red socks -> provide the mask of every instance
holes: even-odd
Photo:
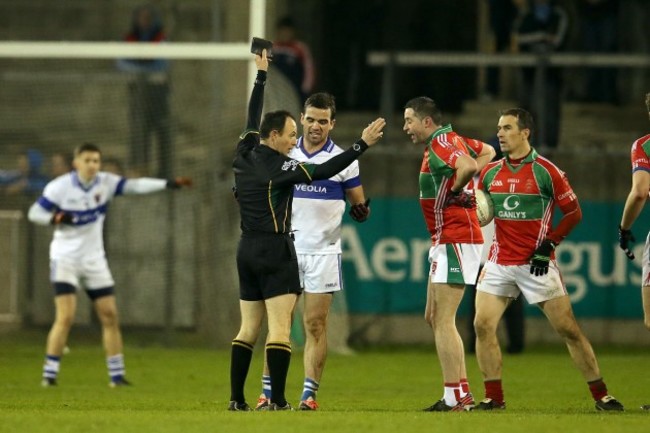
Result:
[[[502,386],[502,382],[499,378],[495,380],[489,380],[484,382],[485,388],[485,392],[486,398],[491,399],[500,404],[504,404],[504,396]]]
[[[607,387],[602,378],[595,380],[588,383],[591,394],[595,401],[599,401],[608,394]]]

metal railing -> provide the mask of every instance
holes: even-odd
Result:
[[[388,121],[392,123],[393,109],[395,105],[395,69],[399,67],[472,67],[503,66],[532,67],[536,68],[534,91],[537,96],[545,93],[545,79],[548,68],[553,67],[625,68],[650,68],[650,55],[646,54],[624,53],[616,54],[554,53],[544,52],[532,54],[503,54],[448,52],[411,52],[407,51],[391,52],[384,52],[374,51],[367,54],[367,62],[370,66],[383,67],[383,72],[380,105],[380,111],[389,117]],[[537,113],[536,122],[539,126],[539,136],[540,142],[545,143],[546,115],[545,98],[534,97],[535,109]]]

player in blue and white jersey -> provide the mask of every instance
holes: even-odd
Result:
[[[327,354],[327,320],[334,293],[342,290],[341,256],[341,224],[346,205],[346,198],[353,205],[351,216],[361,223],[369,216],[369,209],[365,201],[364,191],[360,180],[358,161],[354,162],[336,175],[326,180],[316,180],[308,184],[295,184],[292,213],[292,230],[294,234],[301,286],[304,290],[304,306],[303,319],[306,337],[304,356],[305,379],[299,410],[317,410],[316,397]],[[326,93],[315,93],[307,99],[300,119],[303,129],[303,134],[288,156],[301,162],[321,164],[344,151],[331,140],[330,133],[335,125],[336,108],[334,97]],[[271,387],[270,378],[266,372],[263,376],[263,392],[258,401],[257,410],[269,405]]]
[[[114,290],[114,281],[106,260],[103,242],[103,226],[108,203],[113,197],[125,194],[144,194],[191,185],[191,179],[182,177],[171,180],[149,178],[127,179],[117,175],[100,171],[101,151],[95,144],[86,143],[75,149],[74,170],[56,178],[47,184],[40,198],[31,206],[28,216],[30,221],[40,225],[52,225],[56,227],[50,247],[50,279],[54,289],[56,314],[54,323],[48,335],[42,385],[47,386],[56,385],[62,355],[74,317],[77,303],[76,292],[83,287],[93,303],[102,327],[102,333],[111,387],[126,385],[122,338],[119,327]]]

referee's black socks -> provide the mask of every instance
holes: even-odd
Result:
[[[231,390],[231,395],[230,400],[239,403],[245,403],[244,390],[244,386],[252,358],[253,348],[252,344],[239,340],[232,340],[231,364],[230,368]]]
[[[287,402],[285,396],[285,392],[286,380],[290,363],[291,355],[291,345],[287,342],[268,342],[266,345],[266,350],[267,362],[271,379],[271,394],[272,392],[271,402],[281,407],[286,406]]]

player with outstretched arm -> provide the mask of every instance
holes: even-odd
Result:
[[[56,178],[47,184],[41,197],[30,208],[28,217],[31,222],[42,225],[55,225],[53,240],[50,245],[50,276],[54,291],[56,315],[47,340],[45,364],[43,368],[42,385],[47,387],[56,385],[63,351],[74,319],[77,303],[76,293],[82,286],[92,301],[102,327],[102,335],[111,388],[130,384],[125,378],[125,370],[122,337],[119,325],[114,289],[114,281],[105,256],[103,241],[103,226],[109,200],[123,194],[143,194],[189,186],[193,183],[190,178],[180,177],[173,180],[149,178],[127,179],[114,174],[100,171],[101,163],[101,152],[99,147],[89,142],[75,149],[73,162],[75,170]]]

